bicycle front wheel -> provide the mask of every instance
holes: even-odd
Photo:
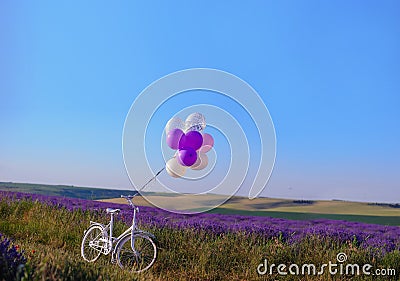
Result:
[[[155,244],[153,240],[148,236],[143,234],[134,234],[134,249],[132,249],[131,244],[131,235],[126,236],[121,242],[117,250],[117,260],[118,264],[121,268],[129,270],[132,272],[136,272],[138,273],[146,270],[152,266],[155,261],[157,253],[157,249]]]
[[[85,261],[89,262],[93,262],[97,260],[101,254],[104,248],[103,228],[97,225],[94,225],[87,230],[83,238],[81,246],[81,255]]]

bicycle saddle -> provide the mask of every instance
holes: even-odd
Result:
[[[120,212],[120,209],[116,209],[108,208],[106,210],[107,214],[112,214]]]

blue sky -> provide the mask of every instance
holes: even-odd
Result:
[[[0,1],[0,181],[67,184],[119,188],[131,188],[123,163],[121,143],[124,120],[133,101],[143,89],[158,78],[179,70],[197,67],[206,67],[224,70],[244,79],[258,92],[267,106],[274,122],[277,138],[277,155],[275,169],[263,195],[274,197],[400,202],[400,125],[400,22],[398,1],[255,1],[249,3],[242,1],[192,1],[158,1],[138,3],[124,0],[115,5],[105,1]],[[232,114],[238,113],[232,105]]]

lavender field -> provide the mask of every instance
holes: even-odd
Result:
[[[141,207],[139,217],[140,226],[152,232],[157,236],[160,254],[153,268],[144,274],[128,277],[140,280],[336,280],[347,280],[353,276],[279,276],[275,274],[260,276],[255,269],[265,259],[277,263],[298,263],[311,262],[319,264],[335,260],[336,254],[345,252],[351,262],[369,263],[378,268],[393,268],[397,274],[400,270],[400,227],[331,220],[297,221],[264,217],[210,214],[185,215],[171,213],[151,207]],[[79,255],[80,238],[91,220],[106,222],[108,218],[104,211],[108,206],[123,209],[118,218],[117,231],[121,231],[131,220],[131,214],[127,205],[86,200],[10,192],[0,192],[1,203],[0,208],[0,232],[13,239],[18,246],[27,253],[27,263],[26,278],[34,280],[78,280],[83,277],[88,280],[125,280],[127,273],[110,264],[108,259],[104,258],[94,264],[84,264]],[[359,280],[381,280],[376,276],[355,276]],[[397,280],[397,275],[380,277],[384,280]],[[22,258],[20,263],[26,263]]]

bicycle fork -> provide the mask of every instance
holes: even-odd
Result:
[[[131,248],[134,254],[136,255],[137,253],[135,249],[135,244],[134,246],[135,241],[134,232],[135,234],[136,226],[136,213],[138,210],[135,206],[134,208],[134,212],[132,222],[131,240]]]

